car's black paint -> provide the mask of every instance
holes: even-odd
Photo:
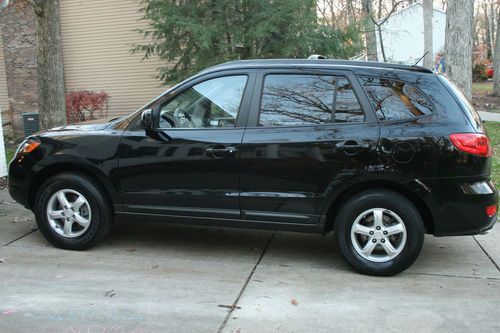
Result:
[[[69,170],[92,176],[100,182],[113,204],[115,213],[124,216],[140,216],[172,222],[316,232],[328,232],[334,224],[335,214],[342,202],[354,193],[374,187],[390,189],[405,195],[417,206],[424,219],[428,233],[439,235],[475,234],[491,228],[497,216],[487,217],[484,212],[485,206],[497,204],[497,191],[490,181],[491,159],[464,153],[455,149],[449,138],[450,133],[485,132],[484,127],[475,113],[468,110],[453,95],[445,82],[425,70],[401,66],[379,66],[323,61],[251,61],[227,63],[207,70],[169,90],[139,110],[152,109],[154,129],[145,131],[139,127],[139,112],[104,125],[68,126],[51,130],[36,136],[42,143],[39,148],[27,155],[15,157],[9,167],[9,187],[12,198],[31,209],[38,189],[49,176]],[[264,74],[275,73],[324,73],[347,76],[367,117],[365,122],[327,125],[265,128],[257,126],[260,96]],[[248,80],[235,128],[179,129],[158,129],[159,105],[189,87],[212,77],[247,74]],[[404,121],[379,122],[358,79],[361,74],[395,79],[414,84],[428,96],[434,108],[434,114]]]

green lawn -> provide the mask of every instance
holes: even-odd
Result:
[[[15,151],[15,149],[13,148],[6,148],[6,152],[5,150],[6,156],[6,160],[8,164],[12,159],[14,155]]]
[[[500,122],[486,122],[485,125],[487,129],[488,135],[491,141],[492,148],[493,152],[492,175],[492,179],[496,186],[500,186]]]
[[[492,92],[493,90],[493,82],[491,81],[487,82],[473,82],[472,85],[472,91],[475,92]]]

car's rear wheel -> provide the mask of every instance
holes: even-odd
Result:
[[[379,189],[361,192],[348,199],[338,213],[335,226],[335,236],[338,248],[344,260],[357,271],[364,274],[381,276],[394,275],[404,270],[412,264],[418,256],[423,245],[424,237],[424,225],[418,210],[406,197],[392,191]]]
[[[98,183],[89,177],[74,173],[64,173],[50,178],[41,186],[36,198],[34,208],[35,216],[40,230],[47,240],[56,247],[74,250],[82,250],[87,249],[102,240],[109,232],[111,228],[113,217],[109,201]]]

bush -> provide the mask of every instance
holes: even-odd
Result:
[[[473,81],[484,81],[488,79],[486,69],[486,65],[478,63],[479,64],[475,64],[473,68]]]
[[[76,123],[84,121],[103,118],[107,117],[109,96],[106,92],[97,92],[85,90],[80,90],[71,92],[66,95],[66,107],[67,123]]]

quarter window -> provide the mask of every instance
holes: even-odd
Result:
[[[425,95],[414,85],[397,80],[377,78],[373,77],[361,77],[362,82],[370,101],[375,109],[377,115],[380,120],[402,120],[432,114],[432,105]]]
[[[240,106],[247,79],[246,75],[222,77],[208,80],[193,86],[183,91],[178,95],[174,97],[162,106],[160,112],[160,128],[209,128],[234,127]]]
[[[364,115],[358,101],[350,84],[346,78],[326,75],[283,75],[267,75],[265,78],[261,104],[261,109],[259,121],[259,126],[295,126],[325,124],[336,122],[355,122],[364,121]]]

